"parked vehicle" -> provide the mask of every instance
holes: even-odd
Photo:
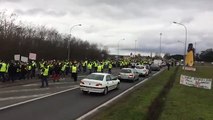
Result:
[[[158,65],[160,68],[161,66],[163,61],[159,59],[155,59],[153,62],[153,64]]]
[[[156,64],[151,64],[151,66],[150,66],[152,71],[159,71],[160,70],[160,66]]]
[[[152,70],[151,69],[150,65],[148,64],[142,64],[147,67],[145,68],[147,69],[149,74],[150,74]]]
[[[136,68],[134,67],[138,64],[136,63],[134,63],[134,62],[130,64],[131,66],[131,68]]]
[[[132,68],[122,68],[118,76],[118,79],[123,80],[129,80],[133,82],[137,80],[139,80],[139,74],[136,69]]]
[[[135,68],[139,74],[139,76],[147,76],[149,73],[149,69],[148,71],[147,66],[143,65],[137,65]]]
[[[92,92],[97,93],[103,93],[105,96],[108,92],[109,91],[117,88],[117,89],[119,88],[120,80],[116,77],[110,74],[106,73],[93,73],[87,76],[87,77],[80,81],[80,90],[84,93],[88,93]]]

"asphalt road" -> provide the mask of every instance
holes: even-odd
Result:
[[[140,78],[140,80],[133,83],[127,82],[121,82],[119,90],[115,90],[110,92],[106,95],[104,96],[100,94],[89,94],[85,95],[77,88],[73,90],[63,93],[49,97],[35,101],[21,105],[6,109],[0,111],[0,118],[3,120],[72,120],[77,118],[88,112],[96,107],[100,105],[121,93],[132,86],[144,79],[145,78]]]

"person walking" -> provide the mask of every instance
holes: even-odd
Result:
[[[6,63],[2,61],[2,63],[0,60],[0,79],[2,76],[2,82],[5,82],[6,80],[5,75],[7,68],[7,64]]]
[[[111,74],[112,64],[113,63],[109,63],[108,66],[108,73]]]
[[[49,71],[49,67],[45,64],[42,70],[41,79],[41,84],[42,82],[41,88],[43,88],[44,87],[44,82],[46,85],[45,86],[48,87],[48,79]]]
[[[72,67],[71,66],[72,70],[71,68],[72,76],[73,80],[74,78],[74,82],[77,82],[77,66],[75,61]]]
[[[167,69],[170,70],[170,64],[171,63],[167,62]]]

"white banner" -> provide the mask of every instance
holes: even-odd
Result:
[[[29,59],[32,60],[36,60],[36,56],[38,56],[34,53],[29,53]]]
[[[180,84],[188,86],[193,86],[194,87],[207,89],[211,89],[212,79],[203,78],[199,78],[183,75],[181,75],[180,80]]]
[[[28,58],[23,56],[21,56],[21,61],[27,63],[28,62]]]
[[[14,60],[16,61],[20,61],[20,56],[21,55],[17,54],[15,55],[14,56]]]
[[[184,67],[183,65],[183,70],[192,71],[196,71],[196,68],[192,67]]]

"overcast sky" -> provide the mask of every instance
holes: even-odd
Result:
[[[100,46],[108,48],[111,54],[117,54],[118,44],[119,42],[120,50],[120,54],[126,54],[135,53],[135,46],[137,47],[136,53],[147,52],[145,53],[159,52],[160,48],[160,33],[162,33],[162,53],[181,54],[184,52],[184,44],[176,41],[185,41],[185,30],[183,26],[171,23],[174,21],[184,24],[188,30],[188,42],[193,43],[197,42],[196,47],[197,51],[201,51],[209,48],[213,48],[213,0],[0,0],[0,10],[8,9],[7,11],[15,13],[20,17],[17,18],[27,23],[31,23],[37,25],[44,25],[55,28],[62,33],[69,33],[72,26],[80,23],[82,26],[73,28],[71,35],[93,43],[96,43]]]

